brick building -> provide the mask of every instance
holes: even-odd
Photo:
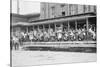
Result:
[[[91,12],[96,13],[96,6],[92,5],[86,5],[72,4],[58,3],[51,3],[41,2],[41,7],[40,11],[41,9],[40,14],[42,16],[40,16],[42,19],[53,18],[64,16],[68,16],[73,15],[82,14]]]

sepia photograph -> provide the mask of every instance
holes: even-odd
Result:
[[[48,2],[41,2],[25,0],[11,0],[10,7],[10,53],[11,59],[10,57],[11,62],[10,66],[13,67],[21,67],[39,65],[60,64],[76,63],[80,63],[95,62],[97,61],[97,9],[96,5],[78,4],[70,4],[66,2],[67,3]]]

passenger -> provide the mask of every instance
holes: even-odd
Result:
[[[20,32],[21,38],[20,37],[21,41],[21,42],[25,41],[25,36],[24,32]]]
[[[38,36],[37,36],[39,41],[43,41],[43,30],[38,30]]]
[[[26,41],[30,41],[29,38],[29,32],[26,32],[25,36],[26,35],[25,39]]]
[[[24,42],[26,42],[28,38],[28,37],[27,33],[24,33]]]
[[[69,40],[73,41],[75,37],[73,30],[71,29],[69,32]]]
[[[33,32],[31,30],[29,33],[29,39],[32,43],[33,37]]]
[[[79,28],[78,31],[78,39],[80,42],[83,38],[82,30]]]
[[[44,37],[44,41],[49,41],[50,36],[48,32],[47,32],[45,29],[43,33]]]
[[[57,40],[60,41],[62,40],[62,28],[60,26],[56,32],[57,34]]]
[[[23,45],[22,42],[22,36],[20,31],[16,31],[15,34],[15,36],[18,40],[19,44],[17,45],[21,46]]]
[[[87,38],[86,33],[86,29],[84,28],[82,28],[82,33],[84,37],[83,36],[83,40],[86,40],[86,36]]]
[[[93,33],[92,31],[93,36],[93,40],[96,40],[96,27],[94,23],[92,26],[93,30],[92,28]]]
[[[18,50],[19,48],[20,43],[19,42],[19,38],[16,36],[12,36],[12,40],[14,47],[15,50]]]
[[[78,38],[78,29],[77,29],[74,34],[75,34],[75,39],[77,42]]]
[[[94,41],[96,39],[96,35],[94,31],[92,30],[92,26],[89,30],[89,32],[91,33],[91,37],[93,38]]]
[[[67,31],[65,30],[64,29],[64,34],[63,38],[65,41],[68,40],[68,36],[69,36]]]
[[[79,32],[78,35],[79,42],[80,41],[87,39],[86,38],[86,32],[85,28],[80,28],[78,32]]]
[[[55,41],[56,34],[55,33],[51,27],[49,30],[48,28],[48,31],[50,38],[51,41]]]
[[[33,40],[36,41],[37,41],[37,35],[38,37],[37,32],[38,34],[37,30],[34,29],[33,32],[33,36],[34,36]]]

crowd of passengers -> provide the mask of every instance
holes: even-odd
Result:
[[[96,39],[96,29],[95,25],[89,25],[89,29],[87,31],[86,26],[81,27],[76,30],[72,28],[69,29],[69,30],[65,28],[66,29],[62,29],[62,27],[58,27],[55,31],[53,28],[45,29],[35,29],[30,31],[30,32],[21,31],[17,32],[19,31],[15,32],[12,32],[11,35],[11,50],[14,46],[15,49],[19,49],[19,46],[23,45],[23,42],[52,42],[67,41],[86,41],[90,40],[91,41],[95,41]]]
[[[23,31],[19,32],[13,32],[12,40],[17,41],[15,40],[19,40],[23,42],[30,42],[28,41],[33,42],[42,42],[57,41],[77,41],[92,40],[96,40],[96,32],[95,27],[94,27],[91,25],[90,24],[88,31],[87,31],[85,27],[78,28],[77,30],[76,30],[72,28],[71,27],[68,31],[68,29],[63,29],[63,31],[61,27],[60,27],[55,30],[51,28],[47,29],[36,29],[32,30],[29,32],[21,32]]]

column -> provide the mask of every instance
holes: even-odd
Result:
[[[77,20],[75,20],[75,29],[77,33]],[[75,33],[76,42],[78,39],[78,37]]]
[[[63,24],[61,23],[62,33],[63,31]]]
[[[45,25],[43,25],[43,30],[45,30]]]
[[[50,28],[50,24],[48,24],[49,26],[49,30]]]
[[[69,24],[69,20],[68,23],[68,32],[69,30],[69,26],[70,28]]]
[[[87,36],[86,40],[88,40],[89,35],[88,37],[89,25],[88,18],[86,18],[86,26],[87,32]]]
[[[37,30],[39,30],[39,25],[37,25]]]
[[[75,19],[75,30],[77,30],[77,21]]]
[[[28,33],[28,25],[26,28],[26,32]]]
[[[56,24],[54,24],[55,28],[55,33],[56,31]]]

